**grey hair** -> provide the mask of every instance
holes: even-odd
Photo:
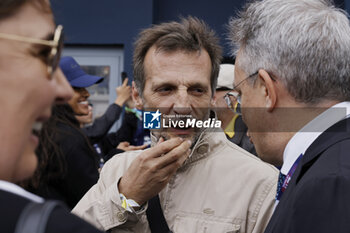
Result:
[[[350,27],[347,15],[343,10],[335,8],[330,2],[323,0],[265,0],[249,3],[243,11],[238,14],[237,18],[230,19],[229,26],[229,39],[233,48],[233,54],[239,53],[239,60],[237,64],[248,74],[255,73],[260,67],[276,77],[281,81],[291,95],[297,101],[309,104],[316,104],[325,99],[340,101],[350,101]]]

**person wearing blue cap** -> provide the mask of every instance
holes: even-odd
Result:
[[[123,109],[124,103],[131,98],[131,88],[128,84],[128,78],[125,78],[122,85],[116,88],[116,92],[117,96],[114,102],[107,109],[103,115],[95,120],[91,126],[83,127],[82,130],[89,139],[91,144],[99,155],[100,163],[100,169],[106,160],[105,155],[109,152],[100,143],[104,145],[107,139],[105,137],[112,126],[119,118]],[[91,108],[87,100],[90,95],[86,88],[97,83],[101,82],[103,78],[91,75],[85,73],[73,57],[63,57],[60,62],[60,66],[74,90],[74,95],[68,103],[72,108],[78,121],[81,123],[82,118],[89,115],[90,112],[89,107]],[[124,150],[136,150],[145,148],[145,146],[137,147],[129,145],[120,150],[116,149],[117,144],[113,150],[114,154],[124,152]]]
[[[74,95],[68,103],[72,108],[78,120],[80,116],[87,116],[89,113],[89,104],[87,100],[90,95],[86,88],[102,81],[102,77],[95,76],[87,74],[83,71],[79,64],[75,61],[73,57],[66,56],[62,58],[60,62],[60,66],[61,68],[74,90]],[[124,103],[130,98],[131,94],[131,87],[127,85],[128,79],[125,79],[122,85],[116,88],[117,97],[114,102],[109,106],[104,115],[100,117],[95,121],[92,126],[83,128],[83,131],[89,139],[92,144],[98,143],[108,132],[114,123],[119,119]]]

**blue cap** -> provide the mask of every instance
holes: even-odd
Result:
[[[93,85],[97,83],[103,79],[103,77],[101,77],[90,75],[85,73],[80,66],[75,60],[73,57],[67,56],[66,57],[62,57],[59,65],[71,86],[74,87],[88,87]]]

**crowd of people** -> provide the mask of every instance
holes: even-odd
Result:
[[[222,50],[215,32],[202,20],[191,16],[175,21],[153,25],[141,31],[136,39],[133,57],[133,79],[131,87],[127,77],[116,90],[117,97],[102,116],[93,121],[88,87],[98,83],[104,78],[87,74],[73,57],[61,57],[63,46],[63,26],[55,26],[49,0],[7,0],[0,3],[0,102],[3,112],[0,117],[0,204],[1,232],[153,232],[234,232],[277,233],[350,232],[350,224],[347,217],[350,212],[350,108],[350,24],[346,13],[326,0],[271,0],[251,1],[234,17],[228,22],[228,35],[235,64],[222,63]],[[161,109],[162,113],[199,120],[218,119],[221,123],[221,128],[166,127],[148,130],[144,128],[144,111]],[[122,125],[116,132],[110,132],[111,126],[123,115]]]

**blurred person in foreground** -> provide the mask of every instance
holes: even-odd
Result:
[[[44,203],[43,199],[24,190],[15,184],[31,176],[37,165],[37,158],[34,152],[38,144],[37,132],[41,130],[41,125],[50,117],[52,104],[66,102],[72,95],[72,91],[62,72],[58,67],[62,46],[62,26],[55,27],[49,2],[44,0],[8,0],[0,2],[0,103],[2,111],[0,118],[1,140],[0,155],[0,215],[1,221],[0,226],[1,232],[15,232],[16,225],[23,211],[26,207],[35,203]],[[98,230],[71,214],[63,206],[56,206],[52,211],[44,228],[44,232],[99,232]],[[25,229],[26,233],[31,229]]]
[[[231,110],[238,107],[238,101],[231,101],[232,97],[239,93],[233,91],[234,73],[234,64],[221,64],[216,89],[216,103],[215,105],[216,109],[217,117],[222,123],[221,127],[224,131],[228,140],[232,142],[251,153],[256,155],[256,151],[247,134],[248,129],[242,119],[240,114]]]
[[[260,232],[264,230],[268,220],[272,213],[278,172],[274,168],[227,140],[221,128],[209,128],[173,127],[167,128],[153,129],[151,134],[153,146],[145,151],[127,152],[114,157],[103,167],[99,181],[82,199],[72,211],[102,229],[115,232],[122,228],[126,232],[209,232],[225,232],[229,231]],[[211,110],[215,101],[215,91],[221,56],[221,50],[214,32],[203,21],[189,16],[178,22],[171,22],[153,26],[141,32],[135,44],[134,59],[134,67],[133,99],[137,108],[146,110],[158,108],[162,110],[163,118],[166,114],[184,116],[191,116],[197,121],[215,119],[215,113]],[[160,116],[158,111],[153,114],[154,119]],[[165,147],[166,142],[169,146]]]
[[[236,59],[234,88],[239,94],[237,98],[241,104],[243,118],[248,127],[249,134],[261,159],[277,166],[282,166],[277,190],[275,211],[265,232],[291,232],[296,233],[349,232],[350,226],[347,216],[350,216],[350,100],[350,30],[349,21],[345,12],[335,7],[328,1],[316,0],[264,0],[251,3],[236,18],[230,21],[230,38],[235,46]]]

